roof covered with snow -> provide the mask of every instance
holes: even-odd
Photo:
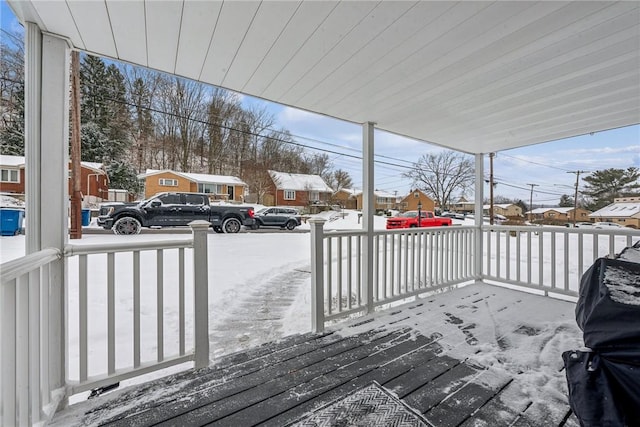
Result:
[[[0,165],[5,166],[14,166],[12,167],[24,166],[26,157],[22,156],[0,155]],[[105,173],[102,163],[82,161],[81,164],[83,167],[92,169],[98,172]]]
[[[287,190],[308,191],[333,192],[333,189],[326,184],[322,178],[318,175],[294,174],[270,170],[268,171],[274,182],[277,189]]]
[[[635,216],[640,215],[640,202],[636,202],[622,203],[618,202],[609,205],[601,209],[590,214],[589,217],[595,218],[606,217],[616,217],[627,218]]]
[[[547,212],[552,211],[566,214],[573,210],[575,208],[571,207],[551,207],[549,208],[538,208],[526,213],[539,214],[543,214]]]
[[[20,166],[24,165],[26,159],[22,156],[0,155],[0,165],[5,166]]]
[[[517,206],[517,205],[510,203],[506,204],[493,204],[494,208],[497,207],[504,209],[507,209],[512,206]],[[483,209],[490,209],[490,205],[486,204],[488,205],[483,205]]]
[[[167,169],[163,170],[147,169],[145,173],[138,175],[139,179],[163,173],[172,173],[194,182],[201,183],[236,185],[248,185],[238,177],[231,176],[205,174],[197,173],[179,172]]]

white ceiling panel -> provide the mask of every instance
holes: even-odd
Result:
[[[340,3],[327,17],[311,36],[305,42],[302,49],[298,50],[295,55],[262,94],[267,98],[277,96],[285,100],[291,100],[286,94],[291,86],[327,56],[377,5],[373,2],[361,2],[347,1]],[[334,67],[340,64],[328,64]]]
[[[40,24],[41,20],[40,16],[41,12],[45,16],[49,16],[54,15],[54,19],[47,19],[47,22],[42,24],[46,31],[56,34],[66,34],[73,44],[81,49],[85,49],[84,43],[77,28],[69,10],[66,4],[62,3],[56,3],[48,1],[37,1],[33,2],[20,2],[18,3],[22,11],[27,17],[27,21]]]
[[[68,0],[66,3],[72,15],[75,26],[79,32],[84,43],[86,49],[97,54],[117,58],[117,54],[110,21],[106,6],[103,1],[92,1]],[[58,7],[63,8],[61,1]],[[58,31],[66,31],[63,28]],[[44,14],[39,12],[41,16]],[[54,12],[55,15],[59,14]]]
[[[538,74],[545,69],[552,69],[556,64],[567,63],[572,67],[571,61],[588,53],[580,49],[597,50],[602,36],[600,31],[589,23],[586,30],[582,27],[576,28],[571,26],[547,27],[546,31],[553,29],[561,32],[559,34],[536,38],[537,33],[535,28],[539,28],[542,22],[535,22],[525,28],[509,40],[535,40],[525,46],[514,46],[510,44],[494,44],[485,49],[480,49],[461,63],[457,63],[429,76],[433,88],[422,93],[414,102],[427,104],[437,102],[446,102],[450,106],[454,100],[461,109],[468,104],[470,98],[485,96],[492,101],[500,96],[496,91],[498,87],[503,87],[510,82],[515,82],[521,86],[530,88],[534,86],[534,82],[529,81],[527,86],[518,83],[529,76]],[[395,105],[386,104],[388,115],[394,110],[396,116],[404,116],[402,102]],[[633,19],[633,15],[622,15],[622,18],[628,20]],[[496,52],[504,52],[503,56],[494,56]],[[548,76],[538,78],[544,82]],[[560,73],[554,73],[555,76],[565,76]],[[513,89],[506,89],[510,94]],[[551,58],[548,52],[553,52]]]
[[[398,49],[404,49],[409,39],[412,39],[435,19],[455,5],[453,2],[424,2],[420,1],[391,26],[380,32],[377,37],[357,52],[344,64],[337,69],[327,78],[307,93],[302,101],[320,109],[335,104],[337,95],[341,95],[348,91],[352,90],[365,80],[384,71],[382,67],[388,66],[386,57]]]
[[[299,80],[291,84],[289,88],[283,95],[297,103],[301,98],[309,93],[309,87],[314,87],[324,80],[337,69],[338,69],[364,47],[372,42],[377,36],[414,7],[417,3],[407,2],[392,3],[386,2],[380,3],[361,20],[356,27],[341,39],[335,48],[327,52],[325,56],[319,58]]]
[[[278,1],[276,5],[271,4],[267,7],[260,7],[237,53],[222,82],[222,86],[239,87],[244,87],[254,71],[269,53],[273,45],[283,33],[284,29],[302,2],[290,1]]]
[[[176,1],[145,1],[147,53],[147,62],[149,67],[174,74],[182,19],[183,3]]]
[[[190,1],[184,3],[180,37],[177,60],[175,69],[177,74],[194,79],[199,79],[205,59],[209,50],[211,41],[216,25],[222,5],[222,1]]]
[[[220,85],[232,64],[235,57],[253,21],[260,3],[256,1],[229,1],[223,3],[210,48],[207,55],[200,79]],[[271,7],[279,7],[278,1]]]
[[[253,73],[248,82],[242,87],[241,91],[263,97],[266,89],[293,57],[298,50],[302,49],[306,41],[337,5],[337,2],[325,1],[305,1],[296,11],[293,17],[288,23],[274,45],[270,48],[269,55],[265,56]]]
[[[145,5],[141,2],[134,2],[115,0],[107,0],[106,4],[109,16],[111,21],[116,48],[119,58],[133,63],[141,64],[147,66],[147,49],[146,38]]]
[[[295,107],[357,123],[374,120],[380,129],[472,153],[494,151],[640,123],[640,2],[630,1],[551,2],[545,1],[511,1],[485,2],[360,0],[238,1],[146,0],[43,1],[7,0],[19,19],[38,23],[43,29],[69,38],[75,47],[109,57],[118,58]]]

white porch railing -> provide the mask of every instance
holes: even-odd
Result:
[[[192,225],[193,239],[132,242],[104,245],[67,245],[63,254],[52,248],[2,264],[1,315],[1,360],[0,419],[3,425],[30,425],[51,417],[61,400],[70,395],[193,360],[196,368],[209,365],[207,236],[209,223],[195,220]],[[46,267],[64,256],[67,266],[66,315],[66,367],[50,367],[47,355],[49,334],[60,333],[48,330],[49,307],[48,296],[49,278]],[[50,368],[66,371],[66,388],[56,392],[56,401],[48,380]],[[155,265],[156,274],[151,277],[141,275],[142,265],[148,270],[150,264]],[[177,321],[169,328],[164,328],[168,320]],[[190,257],[193,261],[193,269],[186,267]],[[173,335],[169,329],[178,331]]]
[[[0,279],[0,425],[6,426],[35,424],[53,414],[59,402],[64,396],[64,390],[54,390],[50,385],[55,366],[51,366],[49,354],[51,336],[60,334],[49,329],[49,289],[53,278],[48,268],[62,258],[62,252],[56,249],[45,249],[30,255],[4,263],[1,267]]]
[[[631,229],[579,229],[560,227],[536,227],[484,226],[480,229],[468,226],[408,229],[404,230],[375,230],[372,237],[373,271],[367,284],[362,282],[367,232],[359,230],[324,232],[322,222],[313,222],[311,229],[312,257],[312,310],[313,328],[317,331],[323,330],[325,322],[363,312],[371,312],[375,307],[444,287],[474,280],[484,280],[538,290],[545,294],[577,296],[581,276],[598,257],[613,256],[640,238],[640,231]],[[476,254],[476,238],[482,232],[482,253]],[[368,295],[371,302],[371,307],[367,306]]]
[[[364,246],[367,232],[359,230],[324,232],[321,223],[313,223],[311,228],[312,252],[312,315],[315,329],[319,331],[323,329],[325,321],[346,317],[356,313],[370,311],[379,306],[442,288],[476,279],[474,257],[475,227],[445,227],[382,231],[374,231],[372,241],[374,270],[368,283],[363,283]],[[371,296],[372,306],[367,306],[367,296]]]
[[[483,226],[484,259],[482,276],[483,280],[495,281],[543,291],[546,296],[550,293],[578,296],[580,278],[597,258],[607,256],[612,257],[640,238],[640,231],[628,228],[614,229],[582,229],[558,227]]]

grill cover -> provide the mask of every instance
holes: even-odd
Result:
[[[576,318],[578,326],[582,329],[585,345],[592,351],[568,351],[563,353],[569,392],[569,403],[582,426],[640,426],[640,263],[634,261],[640,245],[627,248],[617,259],[599,258],[581,278],[579,298],[576,307]]]

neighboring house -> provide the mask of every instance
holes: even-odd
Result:
[[[197,192],[210,194],[211,200],[219,200],[243,202],[247,188],[247,184],[238,178],[232,176],[212,175],[196,173],[178,172],[170,170],[156,170],[148,169],[146,173],[138,175],[138,179],[143,180],[145,188],[144,197],[148,198],[156,194],[162,192]]]
[[[393,209],[397,209],[397,195],[378,190],[375,190],[373,194],[374,196],[374,211],[385,211]],[[360,191],[355,194],[356,202],[356,209],[361,210],[363,207],[363,193]]]
[[[291,206],[304,207],[312,204],[329,203],[333,193],[333,189],[327,185],[319,175],[295,174],[270,170],[268,171],[273,183],[265,195],[263,204],[267,205],[280,206]]]
[[[547,219],[551,220],[570,221],[574,220],[574,207],[552,207],[550,208],[539,208],[526,212],[527,217],[530,213],[533,219],[540,220]],[[584,222],[590,221],[589,214],[592,212],[581,208],[575,209],[576,215],[575,220]]]
[[[101,163],[81,161],[81,181],[80,186],[83,197],[82,207],[108,200],[109,182],[108,176]],[[24,194],[25,190],[25,158],[22,156],[16,156],[0,155],[0,192],[15,194]],[[72,191],[72,181],[69,179],[69,195]],[[69,168],[69,178],[71,175]]]
[[[357,202],[356,195],[359,191],[352,189],[342,188],[333,194],[332,199],[333,203],[339,204],[342,207],[346,209],[357,209]]]
[[[523,213],[521,207],[515,204],[493,204],[494,215],[501,215],[508,218],[515,217],[523,217]],[[489,215],[490,205],[483,205],[483,215]]]
[[[640,197],[622,197],[620,198],[615,198],[614,203],[590,214],[589,217],[596,222],[613,222],[625,226],[638,229],[640,226]]]
[[[405,211],[417,210],[419,201],[422,204],[420,208],[424,211],[435,211],[436,204],[433,200],[423,192],[421,190],[415,189],[416,190],[411,190],[409,194],[404,197],[401,201],[399,207],[400,210]]]
[[[468,201],[465,197],[461,197],[458,201],[451,205],[451,210],[455,212],[462,213],[475,213],[475,201]]]

